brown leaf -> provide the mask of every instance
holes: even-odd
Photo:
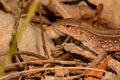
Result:
[[[94,71],[90,70],[86,70],[84,74],[85,75],[84,80],[96,80],[102,78],[102,77],[104,73],[105,72]],[[110,56],[107,56],[100,64],[95,67],[95,68],[99,69],[103,69],[104,70],[106,68],[107,64],[110,59]]]

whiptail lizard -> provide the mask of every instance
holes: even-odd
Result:
[[[107,51],[120,51],[120,29],[116,29],[104,30],[99,30],[93,27],[85,22],[74,19],[64,19],[66,20],[59,21],[53,24],[53,29],[58,32],[62,34],[66,34],[73,37],[75,39],[82,42],[83,44],[93,51],[98,54],[97,58],[91,63],[90,67],[92,67],[96,64],[97,64],[107,55]]]

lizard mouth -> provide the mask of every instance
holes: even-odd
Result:
[[[61,36],[65,36],[65,33],[61,31],[53,26],[53,30],[59,35]]]

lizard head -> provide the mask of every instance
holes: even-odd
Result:
[[[81,23],[82,22],[74,19],[64,19],[66,20],[62,20],[57,22],[53,24],[53,29],[58,32],[62,34],[66,34],[73,37],[77,39],[80,38],[78,39],[82,39],[83,36],[84,38],[84,34],[82,33],[85,33],[84,30],[82,30],[80,26]]]

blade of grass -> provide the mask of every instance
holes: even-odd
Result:
[[[4,58],[4,61],[2,63],[0,67],[0,77],[2,75],[4,71],[6,66],[9,62],[11,58],[17,47],[17,41],[20,40],[21,36],[22,36],[22,32],[27,28],[27,26],[31,19],[34,14],[35,10],[36,11],[38,4],[40,1],[41,0],[34,0],[34,1],[28,11],[28,15],[27,16],[23,22],[18,32],[16,33],[11,45],[10,48]]]

